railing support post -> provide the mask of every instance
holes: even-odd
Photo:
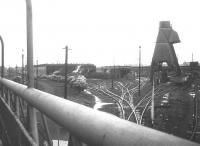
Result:
[[[19,119],[20,119],[20,113],[19,100],[20,100],[18,96],[17,98],[17,95],[13,95],[15,96],[15,101],[16,103],[15,104],[16,114]]]
[[[46,119],[46,116],[42,114],[44,113],[41,113],[41,117],[42,121],[45,131],[47,137],[48,145],[51,146],[52,146],[52,143],[50,135],[49,130]]]
[[[10,103],[11,99],[10,95],[9,90],[7,90],[7,94],[8,102],[7,102],[10,108],[11,103],[11,101]]]
[[[33,42],[32,25],[32,9],[31,0],[26,0],[26,11],[27,29],[27,61],[28,79],[28,88],[34,88],[34,78],[33,61]],[[37,144],[39,143],[38,136],[37,119],[36,114],[36,110],[31,106],[29,106],[29,114],[30,118],[29,123],[30,132],[33,138]]]

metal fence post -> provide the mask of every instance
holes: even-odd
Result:
[[[27,29],[27,61],[28,79],[28,88],[34,88],[34,79],[33,57],[33,42],[32,25],[32,9],[31,0],[26,0],[26,11]],[[29,114],[30,118],[29,123],[30,132],[33,138],[37,144],[39,143],[38,136],[37,120],[36,111],[32,106],[29,106]]]

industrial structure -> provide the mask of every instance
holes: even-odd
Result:
[[[178,43],[180,43],[180,40],[178,35],[176,31],[173,30],[171,25],[169,21],[161,21],[160,23],[159,30],[156,42],[156,44],[152,60],[151,67],[151,81],[152,79],[154,74],[157,73],[157,76],[161,76],[159,78],[159,80],[164,81],[166,81],[169,74],[173,76],[178,76],[181,74],[181,70],[179,66],[177,57],[174,49],[173,44]]]

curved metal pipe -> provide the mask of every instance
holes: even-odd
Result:
[[[26,88],[26,86],[19,84],[9,80],[0,78],[0,83],[1,83],[8,88],[25,100],[30,104],[45,114],[50,118],[63,127],[79,139],[84,142],[90,145],[101,146],[139,146],[143,145],[154,146],[169,146],[173,145],[180,146],[198,146],[198,144],[170,135],[148,128],[126,121],[119,118],[113,115],[98,111],[92,109],[65,99],[43,92],[33,88]]]
[[[4,75],[4,42],[0,34],[0,39],[2,50],[1,48],[2,52],[2,61],[1,72],[1,76],[3,79]]]

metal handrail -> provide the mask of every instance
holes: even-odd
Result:
[[[0,83],[7,88],[11,90],[20,97],[26,101],[34,107],[39,110],[53,120],[58,124],[62,126],[71,133],[79,139],[84,142],[90,145],[100,146],[139,146],[143,145],[154,146],[165,146],[169,145],[184,146],[196,146],[200,144],[195,143],[167,134],[148,128],[126,121],[119,118],[113,115],[98,111],[92,109],[65,99],[43,92],[33,88],[28,88],[25,86],[3,78],[0,78]]]
[[[1,66],[2,64],[1,69],[1,77],[4,77],[4,42],[0,34],[1,49],[1,54],[2,62]]]

